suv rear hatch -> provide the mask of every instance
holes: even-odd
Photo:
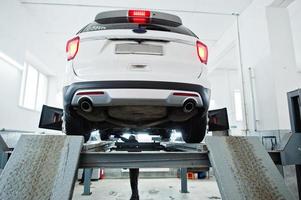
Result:
[[[177,16],[156,12],[152,12],[152,16],[151,21],[144,21],[142,23],[131,23],[136,18],[124,17],[122,11],[110,11],[97,15],[95,21],[82,29],[79,33],[80,40],[79,51],[73,61],[73,66],[75,74],[82,79],[95,80],[128,80],[126,79],[135,80],[151,80],[155,79],[160,80],[174,79],[186,81],[188,79],[196,79],[202,71],[201,64],[196,45],[198,40],[196,36],[188,29],[183,26],[181,20]],[[143,20],[139,18],[137,20],[141,22]],[[115,17],[120,14],[122,17]]]

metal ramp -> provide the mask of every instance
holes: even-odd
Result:
[[[83,146],[83,138],[79,136],[49,135],[24,135],[20,139],[17,145],[9,159],[0,177],[0,199],[11,200],[58,200],[71,199],[72,197],[76,174],[78,168],[85,168],[85,183],[84,194],[90,195],[90,169],[95,167],[104,168],[138,168],[160,167],[181,168],[182,182],[182,192],[187,192],[186,168],[191,167],[204,168],[213,167],[220,191],[223,199],[228,200],[255,199],[253,200],[270,199],[285,199],[289,200],[294,199],[284,184],[284,181],[274,163],[278,163],[278,155],[274,158],[263,147],[257,138],[235,137],[223,137],[219,136],[207,138],[207,145],[201,144],[162,143],[162,150],[155,152],[151,150],[149,145],[145,146],[148,151],[136,152],[121,152],[114,150],[111,152],[104,152],[105,149],[110,150],[114,149],[114,142],[102,142],[98,144],[86,145]]]
[[[51,135],[22,135],[18,143],[1,174],[0,179],[0,199],[11,200],[64,200],[71,199],[73,191],[75,174],[77,170],[78,162],[80,154],[82,148],[83,138],[79,136]]]
[[[282,200],[284,199],[289,200],[294,199],[284,182],[283,178],[277,168],[267,151],[264,149],[257,137],[208,137],[206,143],[209,150],[209,159],[214,170],[216,179],[223,199],[240,200],[267,200],[265,199]]]

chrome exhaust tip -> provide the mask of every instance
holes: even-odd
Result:
[[[84,99],[80,101],[80,109],[85,112],[92,112],[93,108],[92,103],[89,99]]]
[[[189,99],[185,101],[183,105],[183,112],[188,113],[192,112],[195,108],[196,103],[195,100]]]

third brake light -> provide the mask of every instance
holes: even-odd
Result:
[[[128,18],[129,22],[140,24],[146,24],[150,22],[151,12],[148,10],[129,10],[128,13]]]

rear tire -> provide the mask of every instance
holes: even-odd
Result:
[[[84,136],[84,142],[86,142],[89,140],[91,132],[91,129],[88,122],[85,120],[79,117],[73,117],[66,113],[64,113],[64,117],[63,130],[64,131],[66,135],[80,135]]]
[[[206,133],[207,123],[207,114],[203,116],[201,116],[198,114],[185,123],[182,128],[182,136],[183,140],[187,143],[200,143],[204,138]]]

